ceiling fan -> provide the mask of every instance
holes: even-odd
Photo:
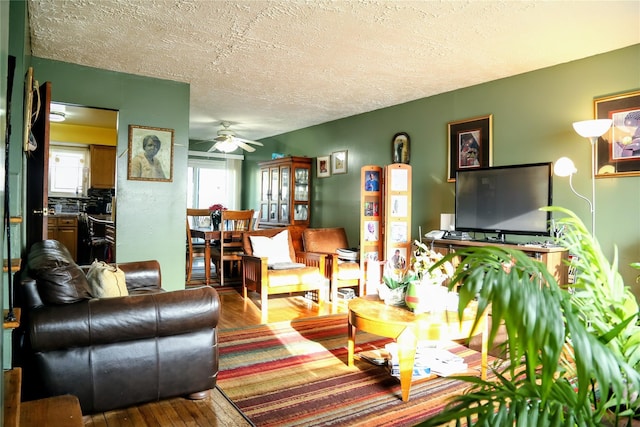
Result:
[[[228,153],[235,151],[239,147],[250,152],[254,152],[255,148],[248,144],[263,146],[261,142],[245,139],[237,136],[234,131],[229,129],[231,123],[227,122],[222,122],[221,124],[223,128],[217,132],[218,136],[214,138],[215,144],[207,151],[210,152],[216,150],[221,152]]]

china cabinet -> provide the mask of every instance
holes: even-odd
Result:
[[[310,203],[311,197],[311,158],[291,156],[259,163],[260,169],[260,228],[269,228],[296,225],[309,226],[311,209]]]

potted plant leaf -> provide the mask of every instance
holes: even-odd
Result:
[[[638,306],[629,289],[625,287],[616,269],[616,262],[609,264],[597,243],[574,214],[562,208],[546,208],[568,216],[558,221],[567,231],[557,242],[567,247],[574,256],[577,270],[573,293],[561,287],[542,263],[517,250],[498,246],[470,247],[447,256],[440,263],[459,257],[460,261],[449,286],[459,283],[459,315],[473,298],[478,300],[478,322],[485,308],[491,310],[493,322],[488,337],[489,346],[493,345],[500,323],[504,324],[507,333],[505,360],[498,359],[488,380],[470,376],[460,377],[470,387],[450,401],[443,411],[419,425],[434,426],[452,422],[486,426],[600,426],[606,420],[616,426],[622,417],[631,417],[637,404],[637,393],[640,388],[640,375],[638,371]]]

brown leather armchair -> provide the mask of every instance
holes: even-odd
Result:
[[[302,233],[303,246],[306,253],[319,253],[325,255],[325,276],[330,280],[331,286],[330,295],[332,302],[337,301],[337,292],[339,288],[346,287],[357,287],[358,295],[363,297],[364,293],[364,283],[359,263],[350,261],[340,261],[336,252],[339,249],[349,248],[345,229],[341,227],[335,228],[307,228]]]
[[[213,288],[205,287],[166,292],[162,291],[160,266],[157,260],[117,264],[124,272],[129,296],[97,299],[87,294],[83,269],[74,264],[66,248],[54,239],[34,244],[28,256],[27,269],[22,275],[20,302],[23,317],[17,338],[21,349],[18,362],[23,367],[25,400],[65,394],[78,396],[84,415],[182,395],[193,398],[204,398],[215,385],[218,371],[218,348],[217,325],[219,317],[219,297]]]
[[[321,254],[308,254],[295,251],[292,239],[292,233],[288,232],[288,243],[289,257],[292,263],[304,264],[298,268],[286,269],[277,269],[269,266],[268,257],[259,257],[254,255],[254,248],[251,241],[251,236],[259,236],[272,238],[284,230],[292,231],[289,227],[258,230],[243,233],[243,244],[244,254],[242,264],[242,279],[243,295],[246,300],[250,289],[260,294],[261,304],[262,322],[266,323],[268,319],[268,295],[309,291],[318,291],[318,303],[322,303],[324,290],[326,285],[325,276],[325,256]]]

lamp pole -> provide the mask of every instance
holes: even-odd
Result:
[[[591,167],[592,201],[591,207],[592,225],[592,232],[594,238],[596,231],[595,224],[595,208],[596,204],[595,197],[595,172],[596,166],[595,161],[597,139],[608,131],[612,124],[612,119],[596,119],[594,120],[587,120],[573,123],[574,130],[582,137],[588,138],[591,144]]]
[[[592,234],[595,239],[596,234],[595,213],[596,203],[595,180],[595,172],[596,164],[595,166],[596,145],[598,138],[597,136],[591,136],[589,138],[591,145],[591,181],[592,201],[591,208],[592,230]]]

